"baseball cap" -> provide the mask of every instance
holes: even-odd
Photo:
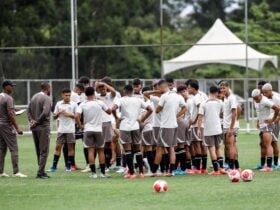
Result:
[[[12,86],[13,87],[17,85],[15,84],[11,81],[9,80],[5,80],[4,82],[3,80],[2,86],[3,88],[7,86]]]
[[[261,95],[261,91],[259,89],[255,89],[253,90],[251,96],[252,94],[252,97],[260,96]]]

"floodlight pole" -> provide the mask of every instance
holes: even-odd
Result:
[[[74,0],[70,0],[71,17],[71,47],[72,63],[72,83],[71,85],[73,89],[75,85],[76,74],[75,76],[76,73],[75,66],[75,40],[74,23]]]
[[[74,43],[75,49],[75,77],[76,75],[75,79],[78,79],[79,75],[78,60],[78,26],[77,9],[77,0],[74,0],[74,29],[75,45]]]
[[[160,60],[161,58],[160,62],[161,60],[161,78],[164,78],[163,63],[163,0],[160,0],[160,51],[161,55]]]
[[[249,113],[249,103],[248,98],[249,100],[248,93],[248,75],[249,71],[248,66],[248,0],[245,0],[245,47],[246,65],[246,72],[244,84],[244,88],[245,104],[246,123],[246,131],[249,132],[250,130]]]

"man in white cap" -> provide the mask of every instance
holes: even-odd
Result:
[[[252,96],[257,105],[256,104],[256,109],[258,113],[258,123],[257,127],[259,128],[261,139],[262,144],[265,149],[266,158],[267,166],[259,170],[262,172],[269,172],[273,171],[272,166],[272,157],[273,149],[271,145],[272,140],[273,136],[273,124],[277,118],[278,114],[280,110],[280,107],[276,105],[266,97],[262,95],[260,90],[255,88],[252,92]],[[270,118],[271,108],[275,111],[272,119]]]
[[[275,122],[274,121],[273,132],[273,138],[272,142],[273,152],[273,160],[274,164],[273,165],[273,169],[278,169],[279,167],[278,163],[279,151],[278,144],[279,130],[280,126],[279,121],[280,120],[279,115],[278,116]],[[271,84],[269,83],[265,83],[267,84],[264,84],[261,91],[264,96],[265,96],[272,101],[275,105],[280,106],[280,98],[278,94],[273,91],[273,88]],[[274,110],[271,109],[271,115],[269,116],[273,117],[274,113]]]

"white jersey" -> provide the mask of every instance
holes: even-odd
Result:
[[[192,119],[193,109],[195,108],[195,104],[193,99],[192,98],[188,98],[186,102],[186,108],[187,110],[185,114],[184,119],[185,120],[188,122]]]
[[[255,107],[258,114],[259,126],[261,128],[263,128],[267,126],[267,123],[266,125],[265,120],[270,119],[271,109],[274,104],[271,100],[266,97],[262,95],[262,98],[260,102],[259,103],[255,103]]]
[[[66,117],[62,115],[59,115],[58,119],[59,121],[58,129],[58,133],[74,133],[75,131],[75,120],[74,118]],[[75,102],[71,101],[68,103],[64,103],[63,99],[62,101],[58,101],[55,107],[54,114],[56,114],[59,112],[64,111],[68,113],[70,113],[74,115],[77,112],[78,106]]]
[[[71,101],[72,101],[76,103],[77,104],[81,103],[81,99],[80,94],[79,96],[76,92],[72,91],[71,92],[71,99],[70,97]]]
[[[207,100],[207,95],[204,93],[200,91],[192,98],[193,100],[195,105],[193,109],[192,116],[192,120],[195,120],[197,117],[199,109],[199,107],[202,102]],[[195,127],[199,126],[197,125],[197,121],[194,125],[193,123],[191,127],[195,128]],[[203,123],[204,124],[203,122],[202,122],[202,127],[204,127]]]
[[[279,94],[277,95],[273,93],[273,95],[271,99],[270,99],[273,103],[274,104],[278,106],[280,106],[280,99]],[[271,109],[270,119],[271,118],[273,118],[275,111],[276,110]]]
[[[141,110],[147,108],[147,104],[142,100],[139,98],[131,96],[125,96],[123,97],[115,100],[114,103],[115,104],[117,105],[120,110],[121,116],[120,130],[127,131],[138,130],[139,128],[139,124],[138,119],[141,113]]]
[[[107,107],[111,108],[112,107],[114,103],[114,98],[116,98],[112,96],[111,92],[107,92],[105,96],[102,96],[99,94],[96,95],[96,98],[104,102],[107,106]],[[105,113],[107,112],[102,112],[102,122],[109,122],[114,123],[115,121],[114,117],[113,116],[113,115]]]
[[[203,115],[204,123],[204,136],[212,136],[222,134],[222,130],[221,126],[220,115],[221,114],[223,110],[223,106],[218,99],[209,99],[203,102],[202,102],[199,108],[199,114]]]
[[[144,122],[144,127],[142,131],[143,132],[145,132],[153,130],[153,123],[154,125],[153,121],[154,117],[152,113]],[[149,100],[145,102],[147,105],[147,106],[149,105],[154,111],[154,107],[153,103]]]
[[[107,111],[108,109],[107,105],[102,101],[100,100],[93,100],[91,101],[87,101],[83,102],[79,105],[78,110],[77,112],[81,114],[83,113],[84,123],[84,130],[85,132],[90,131],[98,132],[102,132],[102,113],[103,111]]]
[[[160,128],[176,128],[178,127],[177,120],[177,114],[179,111],[180,107],[182,107],[186,105],[183,97],[182,96],[177,94],[176,92],[171,91],[164,94],[160,97],[160,102],[159,100],[158,106],[162,107],[161,116],[161,123]]]
[[[235,96],[231,93],[229,96],[224,98],[223,118],[223,127],[227,129],[230,128],[232,115],[232,109],[235,109],[236,115],[235,124],[233,128],[238,128],[239,126],[239,124],[237,118],[237,108],[238,104]]]
[[[155,113],[155,109],[152,114],[153,116],[153,127],[160,127],[161,121],[161,117],[160,119],[161,113]],[[150,100],[152,103],[154,108],[157,107],[158,103],[159,103],[160,97],[156,96],[150,96]]]

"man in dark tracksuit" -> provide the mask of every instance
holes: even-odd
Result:
[[[50,178],[45,172],[45,168],[47,160],[49,150],[50,136],[50,117],[52,101],[50,97],[51,87],[49,83],[41,83],[41,91],[33,96],[29,104],[28,109],[28,118],[32,132],[36,151],[38,164],[37,178],[44,179]]]

